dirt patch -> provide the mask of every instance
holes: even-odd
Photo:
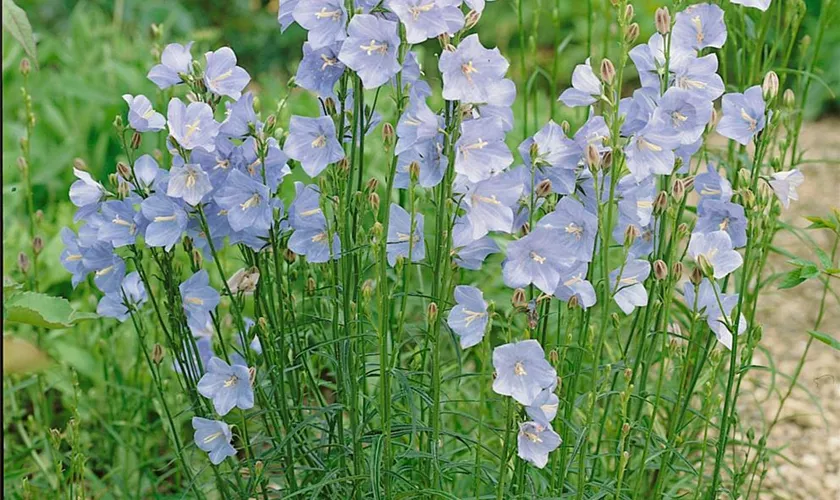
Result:
[[[778,458],[773,460],[762,488],[761,498],[776,499],[840,499],[840,373],[840,352],[816,340],[810,348],[799,382],[782,411],[781,419],[768,440],[768,446],[782,449],[782,454],[790,461]],[[757,318],[764,327],[763,345],[771,352],[778,371],[786,375],[792,375],[805,348],[808,337],[807,331],[814,327],[822,292],[822,283],[812,280],[793,289],[785,290],[768,289],[760,298]],[[800,167],[807,179],[799,190],[800,201],[794,201],[781,217],[784,222],[799,227],[808,226],[805,215],[825,215],[831,207],[840,207],[840,129],[840,120],[834,119],[806,125],[800,141],[806,149],[806,160],[816,161]],[[781,395],[786,392],[790,382],[789,378],[777,378],[775,393],[768,397],[769,377],[754,374],[745,384],[744,391],[739,400],[739,412],[744,428],[755,427],[757,436],[777,412]],[[838,338],[840,334],[840,301],[829,292],[826,302],[825,313],[820,330]],[[775,244],[797,255],[817,262],[817,257],[790,232],[779,232]],[[830,231],[809,231],[809,235],[828,253],[833,240]],[[791,269],[783,256],[774,255],[768,260],[767,273],[781,272]],[[757,353],[754,360],[755,364],[768,365],[767,356]],[[835,289],[840,289],[840,281],[835,280]]]

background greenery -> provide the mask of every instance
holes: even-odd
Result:
[[[35,0],[18,2],[29,16],[38,44],[39,69],[32,72],[28,81],[36,122],[31,144],[32,185],[35,207],[44,213],[38,231],[46,246],[39,260],[39,290],[68,298],[78,310],[94,311],[99,296],[85,285],[73,290],[58,257],[63,247],[58,234],[61,227],[71,225],[74,208],[67,197],[74,159],[81,158],[96,177],[103,180],[120,158],[121,150],[111,124],[116,115],[125,113],[122,93],[154,95],[154,85],[144,77],[154,61],[151,23],[163,24],[163,42],[196,40],[195,55],[222,45],[230,45],[253,78],[251,86],[263,109],[274,110],[278,101],[290,95],[280,123],[290,114],[315,114],[316,100],[299,89],[289,89],[288,83],[296,69],[305,33],[295,25],[282,35],[276,20],[277,1],[219,0],[123,0],[107,1]],[[24,490],[21,479],[48,467],[49,456],[38,452],[51,437],[30,422],[34,415],[64,435],[58,449],[69,449],[85,463],[79,470],[96,497],[114,489],[125,491],[153,486],[161,492],[174,468],[164,439],[146,438],[162,431],[150,384],[137,371],[144,365],[131,358],[138,352],[130,327],[104,320],[50,333],[42,346],[56,363],[40,378],[4,378],[4,436],[4,488],[4,492],[17,496]],[[534,81],[547,108],[569,81],[572,68],[586,57],[586,15],[598,16],[607,0],[580,2],[568,0],[523,0],[539,22],[522,38],[517,31],[515,0],[498,0],[488,5],[478,31],[485,46],[497,45],[510,60],[515,81],[523,72],[519,56],[525,54],[528,75],[536,65],[545,65],[548,77]],[[20,155],[19,139],[25,134],[26,112],[20,89],[24,81],[18,69],[24,50],[4,30],[2,54],[3,88],[3,276],[22,281],[16,260],[21,250],[30,253],[31,241],[17,160]],[[840,95],[840,29],[829,30],[819,58],[819,85],[813,85],[806,112],[811,120],[840,109],[834,95]],[[642,41],[653,32],[653,13],[662,1],[646,0],[635,3]],[[807,33],[819,14],[819,0],[808,0]],[[37,407],[26,395],[32,388],[46,392],[45,406]],[[424,65],[434,65],[435,41],[431,41],[423,56]],[[47,474],[37,475],[37,488],[48,488],[54,479]],[[603,33],[592,33],[592,50],[603,50]],[[523,138],[519,128],[509,136],[513,146]],[[124,366],[114,362],[116,353],[127,353]],[[557,50],[562,51],[558,67],[551,67]],[[552,17],[560,20],[561,31],[553,29]]]

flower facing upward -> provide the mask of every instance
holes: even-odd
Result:
[[[188,205],[195,206],[200,204],[205,195],[211,192],[213,188],[209,177],[199,164],[188,164],[190,163],[179,166],[173,166],[170,171],[170,176],[166,194],[170,197],[183,199]]]
[[[567,89],[560,95],[559,100],[570,107],[587,106],[594,104],[602,94],[602,89],[601,82],[595,74],[591,66],[589,57],[584,64],[577,64],[572,75],[572,88]]]
[[[729,201],[723,201],[711,198],[703,199],[698,205],[697,210],[699,216],[694,231],[698,233],[708,233],[716,231],[724,231],[729,235],[733,248],[739,248],[745,246],[747,242],[747,220],[743,206]]]
[[[399,18],[406,28],[406,41],[411,44],[421,43],[428,39],[433,38],[444,33],[454,33],[458,31],[464,26],[465,20],[460,8],[461,0],[390,0],[387,5]]]
[[[463,103],[487,103],[491,100],[488,91],[492,83],[502,80],[509,66],[508,62],[501,54],[497,48],[487,49],[482,46],[477,35],[473,34],[468,36],[462,41],[454,52],[446,50],[440,56],[439,67],[443,77],[443,97],[447,100],[457,100]]]
[[[389,81],[401,68],[398,58],[398,51],[400,43],[398,32],[398,24],[372,15],[362,14],[353,17],[348,26],[348,37],[343,43],[337,58],[348,67],[355,71],[361,79],[365,89],[374,89]]]
[[[164,49],[161,55],[161,63],[153,67],[146,76],[162,90],[182,82],[180,74],[189,74],[191,69],[192,57],[190,51],[193,42],[183,45],[176,43],[168,44]]]
[[[526,414],[536,422],[542,423],[543,425],[548,426],[549,422],[553,421],[557,413],[559,405],[559,398],[554,392],[555,387],[547,387],[540,392],[531,405],[525,407]]]
[[[747,89],[743,94],[737,93],[730,93],[723,96],[722,105],[723,115],[716,129],[718,133],[743,145],[747,145],[752,138],[765,127],[765,104],[761,87],[757,85]]]
[[[242,91],[250,81],[250,75],[242,68],[236,65],[237,61],[235,53],[228,47],[222,47],[213,52],[205,53],[206,65],[204,73],[204,81],[207,89],[219,96],[226,96],[236,100],[240,98]]]
[[[232,435],[229,425],[222,421],[212,420],[199,417],[192,417],[192,425],[195,431],[194,436],[194,442],[198,448],[208,453],[210,461],[215,465],[220,464],[225,458],[236,455],[236,451],[231,444]]]
[[[321,173],[329,164],[336,162],[344,157],[344,151],[336,137],[335,125],[330,117],[324,116],[316,118],[309,118],[298,116],[292,116],[289,125],[289,134],[284,145],[284,152],[291,158],[300,162],[303,169],[310,177],[314,177]]]
[[[298,68],[295,78],[295,83],[300,86],[317,94],[321,97],[329,97],[334,95],[334,86],[344,72],[346,67],[338,58],[340,47],[338,43],[315,49],[309,42],[303,44],[303,56]]]
[[[702,267],[707,262],[711,267],[715,279],[720,279],[739,268],[743,262],[741,255],[733,249],[732,241],[728,233],[720,230],[707,233],[692,233],[688,248],[688,255]]]
[[[254,393],[250,383],[248,367],[240,364],[230,365],[218,357],[212,357],[207,364],[205,373],[197,384],[197,389],[200,394],[212,400],[216,411],[221,416],[226,415],[232,408],[237,407],[243,410],[254,408]]]
[[[553,294],[557,298],[562,301],[568,302],[573,296],[577,297],[578,303],[584,309],[590,307],[596,303],[596,293],[591,283],[586,279],[588,268],[588,264],[582,261],[578,261],[569,266],[565,266],[560,269],[560,278],[556,289]]]
[[[292,14],[295,21],[302,27],[308,31],[308,41],[314,49],[333,44],[346,38],[345,27],[347,16],[343,0],[306,0],[296,2]]]
[[[151,247],[165,247],[168,252],[180,239],[188,224],[187,214],[181,206],[162,194],[156,194],[144,200],[141,205],[142,214],[149,222],[146,228],[144,237],[147,245]]]
[[[559,282],[561,261],[558,259],[557,250],[560,245],[559,238],[555,231],[544,228],[537,228],[526,236],[516,241],[509,243],[507,249],[507,257],[503,264],[503,275],[505,284],[512,288],[524,287],[532,283],[543,292],[550,294],[555,290]]]
[[[483,298],[483,293],[476,287],[460,285],[455,288],[454,296],[457,303],[450,311],[447,323],[459,338],[461,347],[465,349],[476,345],[483,339],[488,322],[487,304]]]
[[[161,130],[166,126],[166,118],[161,114],[155,111],[151,103],[148,98],[142,95],[133,96],[125,93],[122,97],[129,106],[128,120],[131,127],[138,132],[153,132]]]
[[[477,182],[489,178],[510,166],[513,161],[513,156],[504,141],[505,135],[501,121],[496,118],[490,117],[467,121],[461,124],[461,135],[455,145],[456,150],[455,167],[456,172],[467,177],[472,182]]]
[[[733,194],[732,187],[729,181],[724,177],[720,176],[716,168],[711,164],[707,164],[706,172],[696,175],[694,182],[694,189],[702,199],[716,199],[722,201],[729,201]]]
[[[493,351],[493,363],[496,373],[496,377],[493,383],[493,391],[499,394],[513,397],[519,403],[526,406],[531,405],[543,389],[550,387],[556,383],[556,372],[546,359],[543,349],[536,340],[530,339],[497,347]]]
[[[562,441],[560,437],[548,424],[533,421],[520,424],[520,428],[518,436],[518,456],[523,459],[531,463],[540,469],[544,468],[547,463],[549,453],[559,447]]]
[[[738,294],[722,294],[719,287],[716,283],[704,278],[697,287],[690,282],[686,282],[684,286],[684,294],[685,302],[688,308],[706,318],[708,326],[715,334],[718,341],[727,348],[731,350],[733,336],[727,325],[731,323],[730,317],[733,309],[738,305]],[[743,333],[747,328],[746,320],[742,313],[738,320],[738,334]]]
[[[103,220],[97,231],[97,238],[117,248],[135,243],[138,235],[144,232],[146,224],[146,220],[141,213],[135,210],[131,200],[110,200],[103,203],[101,209]]]
[[[214,195],[214,199],[221,209],[225,210],[232,231],[240,231],[250,228],[262,232],[267,231],[271,228],[273,213],[269,191],[266,186],[238,170],[234,170],[228,176],[225,182]]]
[[[169,103],[167,114],[170,136],[174,138],[180,146],[187,150],[191,150],[197,147],[202,147],[207,151],[212,152],[215,148],[215,139],[219,131],[220,124],[215,121],[212,109],[207,103],[195,102],[186,105],[178,98],[172,98]]]
[[[672,43],[683,48],[697,50],[709,47],[722,48],[727,38],[727,31],[724,19],[724,11],[717,5],[704,3],[687,6],[683,11],[676,14],[676,19],[672,33]]]
[[[129,315],[129,310],[128,306],[134,307],[138,307],[147,301],[146,290],[139,275],[136,271],[126,275],[123,279],[119,290],[107,293],[100,300],[97,307],[97,313],[101,316],[109,317],[117,319],[121,322],[125,321]]]
[[[538,227],[550,230],[555,234],[559,245],[555,250],[563,254],[563,259],[569,262],[576,260],[587,262],[591,261],[594,249],[598,223],[597,216],[586,210],[581,202],[567,196],[562,198],[556,205],[555,210],[539,220]]]
[[[495,176],[472,185],[467,192],[462,203],[467,212],[466,216],[469,222],[469,226],[472,230],[472,240],[478,239],[486,235],[489,231],[495,231],[511,233],[513,229],[514,217],[514,209],[523,193],[523,184],[516,179],[509,171],[504,174]]]

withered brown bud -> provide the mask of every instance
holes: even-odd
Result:
[[[142,142],[142,136],[139,132],[135,131],[134,131],[130,140],[130,141],[129,145],[132,150],[138,150]]]
[[[585,150],[585,156],[587,164],[590,168],[592,172],[597,172],[601,164],[601,157],[597,147],[593,144],[588,144]]]
[[[379,182],[376,178],[372,177],[367,181],[366,185],[366,189],[370,192],[376,191],[377,187],[378,189]]]
[[[44,243],[42,238],[39,236],[35,236],[32,241],[32,245],[33,253],[36,255],[40,254],[44,247]]]
[[[605,58],[601,61],[600,72],[601,78],[604,83],[608,84],[612,84],[615,77],[616,71],[613,63],[609,59]]]
[[[377,192],[371,192],[368,196],[368,203],[373,212],[378,212],[380,205],[380,198]]]
[[[514,307],[518,309],[522,309],[527,307],[527,301],[526,297],[525,290],[521,288],[518,288],[513,291],[511,302]]]
[[[659,259],[659,260],[654,261],[653,266],[654,275],[657,280],[665,280],[668,276],[668,266],[663,260]]]
[[[695,267],[692,271],[689,277],[690,282],[695,285],[698,286],[702,281],[702,277],[703,279],[702,273],[699,267]]]
[[[203,263],[203,256],[200,250],[196,248],[195,247],[192,251],[191,255],[193,263],[196,268],[201,268]]]
[[[625,422],[622,426],[622,428],[621,430],[623,435],[625,435],[625,436],[630,433],[631,427],[629,423]]]
[[[481,17],[481,13],[475,10],[471,10],[466,16],[464,30],[469,30],[473,28],[477,24]]]
[[[162,345],[158,343],[155,343],[152,350],[152,355],[151,357],[154,364],[159,365],[163,359],[165,355],[165,351]]]
[[[19,252],[17,260],[17,264],[19,268],[24,274],[28,273],[30,265],[30,261],[28,256],[24,252]]]
[[[116,166],[117,173],[124,179],[129,180],[132,178],[132,174],[131,170],[129,166],[123,162],[118,162]]]
[[[629,43],[635,42],[638,37],[640,32],[640,28],[638,23],[634,22],[628,26],[625,36],[625,40]]]
[[[542,198],[550,194],[552,185],[550,179],[544,179],[538,183],[535,189],[535,192],[538,197]]]
[[[227,283],[232,293],[236,293],[253,294],[260,279],[260,273],[258,267],[253,267],[249,268],[241,268],[229,279]]]
[[[256,378],[256,367],[249,367],[248,370],[249,378],[249,382],[251,386],[253,386]]]
[[[335,100],[329,97],[324,100],[324,105],[325,111],[328,116],[334,116],[337,112]]]
[[[87,170],[87,166],[85,162],[82,158],[81,158],[76,157],[73,161],[73,168],[75,168],[79,170]]]
[[[570,297],[567,303],[567,307],[570,309],[574,309],[574,308],[578,307],[579,303],[578,295],[576,294]]]
[[[314,295],[316,288],[316,283],[314,277],[310,276],[309,276],[306,281],[306,291],[307,295],[312,296]]]
[[[290,264],[294,263],[296,258],[296,254],[291,250],[287,248],[285,250],[283,254],[284,260],[286,260],[286,262]]]
[[[663,35],[667,34],[670,30],[671,21],[671,17],[668,8],[663,6],[657,9],[655,13],[655,25],[658,32]]]
[[[662,214],[666,210],[668,202],[667,194],[664,192],[659,192],[657,196],[654,201],[653,210],[654,214],[657,215]]]
[[[624,379],[628,382],[632,379],[633,373],[633,369],[628,367],[624,369],[623,375]]]
[[[635,13],[634,8],[632,4],[627,4],[627,5],[624,12],[624,19],[625,23],[628,23],[632,21],[635,15]]]
[[[693,188],[695,179],[694,176],[688,176],[680,180],[683,183],[684,191],[689,191]]]
[[[630,247],[640,235],[640,231],[638,227],[634,224],[629,224],[625,230],[624,235],[624,244],[626,247]]]
[[[343,174],[345,174],[349,172],[349,160],[345,157],[338,161],[337,166],[338,170]]]
[[[603,169],[607,170],[611,168],[613,160],[613,156],[612,151],[606,151],[603,155],[601,159],[601,165]]]

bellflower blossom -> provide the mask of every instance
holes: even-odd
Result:
[[[191,328],[196,327],[200,328],[207,324],[211,319],[210,313],[215,309],[221,299],[218,292],[209,285],[209,276],[206,270],[201,269],[184,282],[179,285],[183,308],[186,314],[188,323]]]
[[[803,183],[805,179],[803,174],[797,169],[786,171],[773,173],[769,182],[770,185],[784,207],[788,208],[791,200],[799,200],[796,188]]]
[[[597,302],[596,293],[592,284],[586,279],[588,268],[588,263],[581,261],[573,263],[569,266],[560,267],[560,278],[556,289],[554,290],[553,295],[560,300],[566,302],[573,296],[577,296],[578,304],[584,309],[589,308]]]
[[[396,128],[396,132],[398,139],[395,148],[395,153],[399,155],[418,144],[433,139],[437,137],[442,126],[440,117],[433,112],[428,106],[424,97],[417,95],[412,95],[407,108],[399,120]]]
[[[513,208],[522,196],[524,185],[511,175],[498,175],[471,186],[462,202],[467,211],[467,215],[472,231],[472,240],[477,240],[491,231],[498,231],[508,233],[513,231],[514,214]]]
[[[531,405],[543,389],[553,386],[557,382],[555,369],[546,361],[544,350],[537,340],[531,339],[502,345],[494,349],[492,359],[496,374],[492,387],[497,394],[513,397],[516,401],[525,406]]]
[[[231,444],[232,434],[227,423],[217,420],[211,420],[199,417],[192,417],[192,425],[195,431],[194,436],[194,442],[199,449],[208,453],[211,463],[217,465],[224,461],[225,458],[237,455],[236,451]]]
[[[619,107],[620,114],[624,116],[624,121],[620,129],[621,135],[628,137],[643,129],[651,119],[658,105],[660,98],[659,87],[642,87],[634,91],[632,97],[624,98],[620,100]]]
[[[115,254],[112,247],[106,244],[98,244],[92,246],[82,253],[82,262],[87,271],[94,271],[94,284],[103,292],[108,293],[118,291],[125,275],[125,263],[122,258]]]
[[[461,135],[455,145],[456,151],[455,172],[464,175],[472,182],[478,182],[488,178],[506,169],[513,161],[513,156],[504,141],[505,135],[499,120],[495,118],[480,118],[480,119],[463,122],[461,126]]]
[[[323,97],[329,97],[334,95],[334,87],[344,72],[346,67],[338,58],[340,47],[339,43],[328,45],[316,49],[307,41],[303,46],[303,57],[299,65],[295,78],[295,83],[301,87],[314,92]]]
[[[230,365],[218,357],[212,357],[207,364],[205,373],[197,384],[197,390],[203,396],[212,400],[216,411],[220,416],[224,416],[235,407],[245,410],[253,408],[254,404],[254,393],[251,385],[248,367],[238,364]]]
[[[653,114],[652,120],[662,125],[664,129],[673,133],[682,145],[691,144],[700,139],[707,125],[711,119],[713,108],[712,102],[701,97],[689,91],[674,87],[670,87],[661,98],[658,105]]]
[[[674,59],[670,68],[673,75],[671,84],[678,88],[692,92],[697,96],[705,100],[714,101],[723,94],[725,89],[722,78],[717,74],[718,66],[718,60],[716,54],[709,54],[698,58],[691,53]]]
[[[388,229],[387,246],[387,259],[390,266],[395,267],[398,256],[408,258],[411,252],[411,262],[421,262],[425,257],[425,249],[423,233],[424,218],[422,214],[414,213],[414,227],[412,231],[410,214],[397,204],[392,203],[390,207],[390,221]]]
[[[103,216],[103,223],[98,227],[97,238],[110,244],[115,248],[134,244],[138,235],[144,233],[146,221],[140,212],[136,211],[131,200],[124,200],[110,200],[103,203],[101,207],[101,212]]]
[[[294,15],[294,11],[300,1],[301,0],[283,0],[279,2],[277,16],[277,20],[281,27],[281,32],[285,31],[291,24],[295,22]]]
[[[295,21],[302,27],[308,31],[308,41],[313,48],[320,48],[344,40],[346,36],[345,28],[347,16],[343,0],[305,0],[296,2],[292,14]]]
[[[521,423],[517,440],[518,444],[518,456],[537,467],[541,469],[546,466],[548,459],[548,454],[558,448],[562,441],[559,435],[546,423],[533,421]]]
[[[161,114],[155,111],[149,99],[143,95],[132,96],[131,94],[123,94],[123,99],[129,106],[128,120],[131,128],[138,132],[153,132],[161,130],[166,126],[166,118]]]
[[[503,79],[504,75],[510,65],[497,48],[487,49],[482,46],[477,34],[472,34],[463,39],[455,51],[444,50],[440,57],[439,67],[443,77],[443,98],[452,101],[481,104],[489,102],[488,85]]]
[[[250,81],[250,75],[242,68],[236,65],[237,61],[235,53],[228,47],[222,47],[213,52],[205,53],[206,65],[204,73],[204,83],[208,90],[219,96],[226,96],[236,100],[240,98],[243,90]]]
[[[644,282],[650,274],[651,266],[648,260],[632,259],[632,255],[623,266],[615,270],[610,273],[610,281],[612,289],[615,291],[613,297],[620,309],[626,314],[630,314],[637,307],[647,306],[648,300],[648,296],[647,291],[644,286]]]
[[[555,387],[549,387],[542,390],[531,405],[525,407],[526,414],[536,422],[547,425],[556,417],[559,405],[559,398],[554,392]]]
[[[84,208],[96,205],[104,197],[107,192],[100,182],[95,181],[88,172],[73,167],[73,172],[77,179],[71,186],[69,192],[69,196],[72,203],[79,208]]]
[[[348,37],[343,43],[338,57],[341,62],[356,72],[361,79],[365,89],[374,89],[384,84],[400,70],[401,66],[398,60],[398,54],[400,42],[397,23],[366,14],[354,15],[348,26]]]
[[[172,98],[169,103],[167,115],[170,135],[175,139],[180,146],[187,150],[191,150],[197,147],[202,147],[211,153],[215,148],[215,139],[219,132],[220,124],[215,121],[212,109],[207,103],[195,102],[186,105],[178,98]]]
[[[476,287],[460,285],[455,287],[454,296],[457,304],[450,310],[447,320],[447,324],[460,339],[460,344],[463,349],[471,347],[479,343],[483,339],[489,319],[486,303],[483,298],[483,293]]]
[[[538,227],[550,230],[556,235],[557,246],[556,250],[562,253],[565,260],[591,261],[598,229],[598,221],[597,216],[587,211],[582,203],[566,195],[557,203],[554,211],[540,219]]]
[[[228,176],[225,182],[214,195],[214,199],[220,208],[226,211],[229,224],[233,231],[241,231],[249,228],[257,231],[266,232],[270,229],[273,219],[273,213],[270,195],[268,188],[240,171],[234,170]]]
[[[652,120],[644,128],[633,136],[625,148],[626,161],[629,169],[639,182],[651,174],[670,175],[673,171],[675,160],[674,150],[680,145],[679,137],[672,129],[666,126],[663,118],[656,121]]]
[[[711,265],[715,279],[721,279],[742,266],[743,260],[740,254],[734,250],[730,236],[724,231],[715,231],[706,234],[694,232],[691,236],[688,248],[688,255],[699,264],[704,260]]]
[[[747,220],[744,209],[741,205],[731,202],[707,198],[701,200],[697,208],[699,218],[693,232],[708,233],[715,231],[725,231],[730,236],[733,247],[738,248],[745,246],[747,242]]]
[[[715,334],[718,341],[728,349],[732,350],[732,332],[725,326],[731,323],[730,316],[733,309],[738,305],[738,294],[726,294],[721,292],[717,284],[704,278],[696,289],[692,283],[686,282],[684,286],[684,294],[685,302],[689,309],[705,317],[710,328]],[[738,335],[745,331],[747,326],[745,317],[741,314],[738,320]]]
[[[182,199],[191,206],[195,206],[200,204],[205,195],[211,192],[213,189],[209,176],[201,167],[201,165],[188,163],[181,166],[173,166],[170,170],[170,174],[168,186],[166,194],[170,197]]]
[[[129,306],[133,308],[137,308],[147,301],[147,296],[145,288],[139,274],[135,271],[126,275],[123,279],[119,290],[107,293],[100,300],[97,307],[97,313],[101,316],[114,318],[123,323],[129,316]]]
[[[439,184],[443,178],[448,164],[448,158],[442,154],[443,147],[442,138],[436,138],[415,145],[398,156],[397,170],[394,180],[394,188],[407,189],[410,184],[410,174],[409,170],[412,163],[416,161],[419,165],[419,172],[417,183],[424,188],[430,188]]]
[[[718,5],[706,3],[690,5],[676,15],[675,21],[672,32],[672,43],[682,48],[688,49],[699,50],[709,47],[722,48],[727,39],[727,31],[724,19],[724,12]]]
[[[566,136],[562,129],[558,124],[551,120],[532,137],[525,140],[519,145],[518,150],[527,167],[536,166],[542,175],[551,181],[552,191],[559,194],[566,195],[574,192],[576,179],[576,170],[581,158],[581,153],[577,144]],[[532,158],[532,152],[536,154]]]
[[[722,201],[729,201],[733,194],[732,186],[728,180],[724,177],[720,176],[716,168],[711,164],[707,164],[706,168],[706,172],[696,175],[693,186],[695,191],[701,198],[701,200],[710,199],[714,199]]]
[[[221,123],[219,131],[219,137],[216,142],[217,147],[219,147],[219,138],[224,139],[223,135],[229,137],[243,138],[251,133],[252,130],[260,130],[262,125],[257,119],[254,109],[254,96],[251,92],[247,92],[234,102],[226,102],[226,119]]]
[[[289,126],[289,134],[284,145],[284,152],[291,158],[300,162],[303,169],[310,177],[315,177],[323,171],[329,164],[334,163],[344,158],[344,151],[336,137],[335,125],[331,118],[326,116],[311,118],[292,115]]]
[[[289,209],[290,224],[294,231],[288,242],[288,248],[298,254],[306,256],[308,261],[312,263],[322,263],[338,257],[341,249],[339,235],[333,234],[331,248],[329,235],[327,231],[327,222],[319,203],[320,193],[316,185],[305,186],[301,183],[295,183],[297,196]]]
[[[601,82],[594,72],[591,66],[590,59],[587,58],[584,64],[577,64],[572,75],[572,88],[568,88],[557,98],[566,105],[570,107],[588,106],[594,104],[602,94],[602,86]]]
[[[162,194],[157,194],[143,200],[141,207],[142,214],[149,222],[144,235],[146,244],[151,247],[164,247],[168,252],[180,239],[187,227],[188,219],[187,214],[181,206]]]
[[[83,253],[86,249],[74,231],[67,227],[63,227],[60,232],[60,235],[65,248],[62,251],[60,258],[62,264],[65,269],[72,274],[71,283],[74,288],[85,279],[90,270],[85,267],[83,261]],[[108,244],[100,243],[104,245]]]
[[[747,145],[754,136],[765,128],[765,104],[760,86],[754,86],[747,89],[743,94],[737,93],[730,93],[723,96],[722,105],[723,115],[718,124],[716,129],[718,133],[743,145]]]
[[[767,10],[771,4],[771,0],[732,0],[732,4],[744,5],[742,6],[755,8],[763,12]]]
[[[513,129],[514,121],[512,106],[515,100],[516,94],[516,86],[512,80],[505,78],[487,83],[485,88],[486,92],[487,101],[481,104],[475,103],[472,104],[472,113],[474,118],[486,118],[493,117],[497,118],[501,121],[503,131],[508,132]]]
[[[560,280],[560,268],[561,262],[557,255],[557,249],[560,245],[558,232],[543,228],[538,228],[517,241],[510,242],[507,247],[507,257],[503,263],[503,276],[505,284],[509,287],[514,288],[524,287],[532,283],[543,292],[549,294],[555,290]]]
[[[463,27],[465,22],[464,16],[460,8],[461,0],[391,0],[386,4],[399,18],[406,28],[406,41],[411,44],[417,44],[445,33],[455,33]]]
[[[190,52],[193,41],[185,45],[174,43],[168,44],[164,49],[161,55],[161,63],[154,66],[146,76],[162,90],[177,84],[182,83],[181,74],[188,74],[191,72],[192,56]]]

